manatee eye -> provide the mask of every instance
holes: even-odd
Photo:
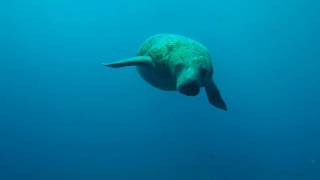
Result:
[[[184,67],[182,63],[178,63],[180,64],[176,64],[175,67],[175,72],[181,72],[183,68]]]
[[[200,68],[200,71],[199,69],[201,76],[206,76],[207,74],[207,70],[204,68]]]

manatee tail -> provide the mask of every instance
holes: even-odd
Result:
[[[227,111],[227,107],[223,99],[222,98],[218,88],[213,81],[212,79],[206,86],[205,88],[207,96],[208,99],[211,104],[216,107],[223,110]]]
[[[136,56],[124,60],[118,61],[108,64],[102,64],[105,66],[115,68],[119,68],[129,66],[135,66],[148,65],[152,65],[152,58],[149,56]]]

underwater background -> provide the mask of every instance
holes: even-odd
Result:
[[[315,180],[320,179],[320,22],[320,0],[199,0],[195,1],[179,0],[87,0],[2,0],[0,7],[0,180],[19,180],[23,179],[40,180],[74,179],[113,180],[171,180],[175,179],[194,180]],[[142,42],[150,36],[158,33],[172,33],[184,35],[199,41],[207,47],[214,58],[215,80],[229,109],[226,113],[210,105],[203,90],[197,97],[188,97],[175,92],[164,92],[145,83],[133,67],[118,69],[105,68],[102,64],[135,55]]]

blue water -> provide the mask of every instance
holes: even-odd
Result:
[[[9,0],[0,2],[0,180],[19,180],[23,179],[38,180],[88,180],[177,180],[320,180],[320,174],[320,40],[320,2],[312,0],[199,0],[195,1],[169,0],[115,0],[111,1],[93,0],[32,0],[28,1]],[[164,92],[149,85],[140,78],[134,68],[110,69],[103,67],[101,63],[110,62],[134,55],[145,38],[157,33],[174,33],[191,37],[206,45],[214,57],[215,79],[229,108],[227,113],[209,105],[203,90],[198,97],[187,97],[175,92]]]

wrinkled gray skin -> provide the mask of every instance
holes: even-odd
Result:
[[[149,38],[143,43],[138,52],[137,56],[109,64],[105,64],[105,66],[116,68],[128,66],[137,66],[138,72],[147,82],[153,86],[163,90],[172,91],[176,90],[185,95],[190,96],[195,96],[199,94],[201,86],[205,88],[209,102],[216,107],[224,110],[228,110],[223,100],[218,89],[213,80],[213,72],[212,61],[207,49],[203,45],[196,41],[180,35],[170,34],[158,34]]]

